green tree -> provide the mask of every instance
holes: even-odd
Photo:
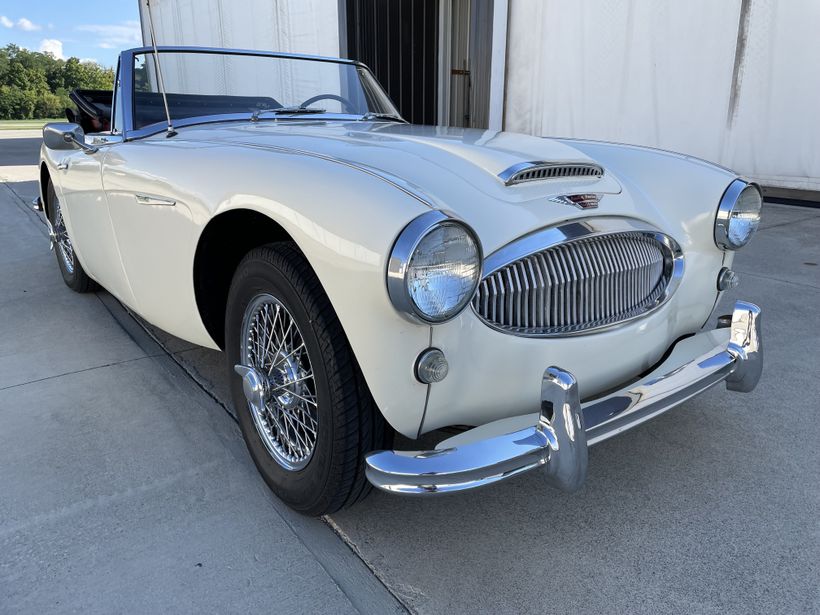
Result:
[[[36,97],[33,92],[5,85],[0,85],[0,119],[28,119],[32,118],[36,102]]]
[[[93,63],[81,62],[75,56],[65,60],[58,59],[49,53],[32,52],[10,44],[0,48],[0,119],[25,119],[61,116],[65,108],[71,105],[68,93],[74,89],[90,89],[109,90],[113,88],[114,70]]]

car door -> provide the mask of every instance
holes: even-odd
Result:
[[[194,293],[192,268],[198,230],[192,211],[191,194],[180,189],[178,171],[185,159],[185,152],[180,152],[173,142],[162,137],[158,139],[140,139],[129,141],[106,157],[103,172],[109,210],[120,250],[124,267],[135,296],[137,312],[151,323],[182,338],[202,341],[203,329],[198,315]]]

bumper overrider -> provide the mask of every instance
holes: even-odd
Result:
[[[429,494],[453,492],[488,485],[536,468],[542,468],[550,485],[566,491],[578,490],[587,476],[588,447],[629,429],[669,410],[722,381],[731,391],[749,392],[756,386],[762,371],[761,309],[750,303],[737,300],[732,315],[719,319],[723,329],[728,323],[728,337],[704,352],[704,345],[719,340],[714,331],[702,333],[680,343],[698,352],[694,356],[681,359],[685,352],[674,353],[654,371],[639,381],[601,399],[580,403],[577,381],[572,374],[558,367],[547,367],[542,378],[540,412],[534,425],[521,427],[522,416],[501,420],[474,429],[440,443],[436,449],[427,451],[379,451],[371,453],[366,460],[366,476],[373,485],[388,492],[407,494]]]

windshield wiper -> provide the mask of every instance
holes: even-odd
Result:
[[[283,107],[263,109],[258,109],[253,112],[250,119],[253,123],[259,120],[260,115],[269,113],[276,115],[284,114],[288,115],[309,114],[314,114],[325,113],[326,109],[298,106],[293,106],[289,107]]]
[[[401,117],[393,114],[372,112],[367,112],[361,117],[359,121],[382,120],[386,120],[398,122],[407,124],[408,122]]]

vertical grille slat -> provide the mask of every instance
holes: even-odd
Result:
[[[481,281],[472,303],[473,308],[482,319],[504,330],[523,334],[546,335],[566,333],[606,326],[637,316],[656,305],[670,281],[671,268],[666,265],[672,257],[671,251],[653,235],[634,231],[593,236],[559,244],[521,258],[493,272]]]

